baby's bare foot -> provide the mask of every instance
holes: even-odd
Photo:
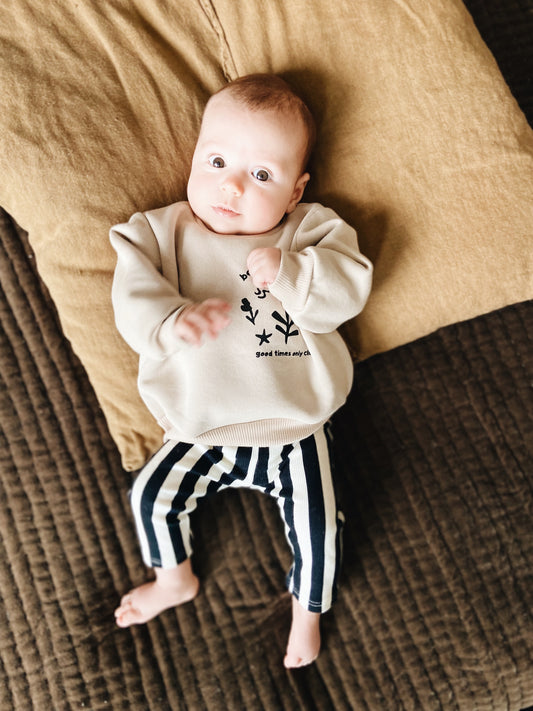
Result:
[[[292,622],[284,664],[285,668],[293,668],[300,667],[313,663],[319,654],[321,641],[320,634],[320,613],[311,612],[307,610],[293,597],[292,604]]]
[[[122,598],[120,605],[115,611],[116,624],[120,627],[126,627],[136,624],[142,624],[147,622],[169,608],[177,606],[193,599],[197,594],[199,587],[198,578],[192,574],[181,581],[178,576],[174,580],[167,575],[157,575],[155,581],[146,583],[132,590]],[[164,571],[165,574],[172,571]]]

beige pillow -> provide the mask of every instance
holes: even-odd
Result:
[[[189,163],[205,99],[227,80],[252,71],[280,72],[305,95],[319,122],[319,145],[312,163],[312,181],[305,198],[329,204],[358,229],[362,250],[375,262],[375,288],[365,312],[345,330],[355,353],[360,358],[406,343],[441,326],[532,297],[531,245],[533,156],[532,133],[460,0],[272,1],[201,0],[197,3],[160,1],[95,3],[91,0],[17,0],[3,9],[0,74],[3,98],[0,116],[0,203],[29,232],[41,274],[57,306],[65,332],[89,374],[127,468],[137,468],[160,443],[161,434],[136,393],[136,359],[115,331],[109,296],[115,256],[108,243],[108,228],[138,210],[149,209],[184,198]]]

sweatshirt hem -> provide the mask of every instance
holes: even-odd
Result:
[[[165,432],[165,441],[169,440],[186,442],[192,444],[201,444],[211,446],[241,446],[260,447],[279,446],[302,440],[317,432],[329,418],[329,416],[317,423],[303,423],[285,419],[265,420],[236,424],[210,429],[203,433],[194,436],[174,426],[164,418],[158,422]]]

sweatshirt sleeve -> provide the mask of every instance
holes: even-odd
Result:
[[[279,299],[296,324],[302,329],[317,333],[327,333],[335,330],[343,323],[361,312],[368,298],[371,288],[373,267],[371,263],[359,250],[356,232],[331,209],[316,204],[304,217],[296,233],[293,245],[294,251],[282,251],[281,263],[277,278],[270,286],[271,293]]]
[[[183,347],[183,342],[173,334],[173,327],[179,311],[189,302],[181,296],[178,289],[163,276],[162,256],[159,244],[147,218],[143,213],[135,213],[127,223],[116,225],[110,231],[110,241],[117,254],[117,259],[112,288],[112,300],[117,328],[122,336],[135,352],[154,358],[163,358]]]

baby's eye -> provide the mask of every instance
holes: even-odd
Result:
[[[252,173],[253,177],[262,182],[264,182],[268,181],[271,177],[271,176],[267,170],[261,168],[257,168],[252,171]]]
[[[225,167],[225,163],[224,159],[220,156],[214,155],[216,156],[211,156],[209,157],[209,161],[210,165],[216,168],[223,168]]]

